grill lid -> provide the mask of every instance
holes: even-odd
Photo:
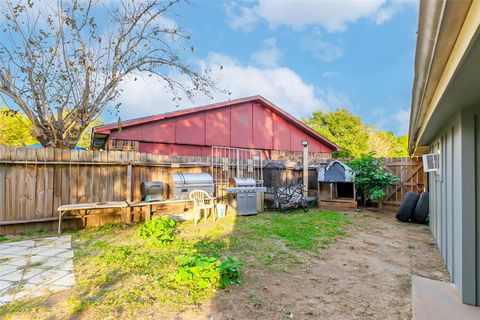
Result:
[[[213,180],[210,174],[208,173],[176,173],[172,174],[173,181],[175,185],[179,184],[183,185],[188,184],[203,185],[201,184],[209,185],[213,185]]]
[[[247,178],[233,177],[235,178],[231,178],[231,185],[237,187],[255,187],[256,185],[256,181],[252,178]]]
[[[143,199],[146,195],[161,195],[163,192],[163,183],[159,181],[154,181],[156,182],[142,182],[140,187],[141,191],[141,195]]]

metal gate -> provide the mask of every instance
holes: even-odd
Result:
[[[211,150],[212,151],[211,160],[211,171],[215,186],[215,195],[219,201],[223,201],[227,194],[225,190],[229,185],[230,179],[235,177],[242,178],[251,178],[255,180],[257,187],[263,187],[263,175],[262,154],[262,150],[224,147],[213,146]]]

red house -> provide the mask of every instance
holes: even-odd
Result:
[[[302,140],[307,140],[309,144],[309,151],[328,157],[332,152],[341,149],[333,143],[261,96],[255,96],[240,99],[135,119],[122,122],[121,126],[113,124],[96,127],[93,131],[92,147],[97,149],[116,150],[133,150],[142,152],[166,155],[211,156],[211,146],[257,149],[263,150],[266,158],[271,158],[274,151],[284,151],[291,152],[302,151]]]

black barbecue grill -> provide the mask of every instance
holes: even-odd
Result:
[[[142,202],[143,201],[163,201],[163,183],[158,181],[154,181],[156,182],[142,182],[140,187],[141,191]]]

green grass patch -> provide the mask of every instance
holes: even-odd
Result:
[[[329,244],[332,239],[345,235],[345,225],[351,223],[347,214],[329,211],[317,213],[310,213],[276,214],[268,218],[255,220],[247,225],[255,230],[251,235],[253,237],[262,237],[266,238],[274,236],[280,237],[287,246],[292,248],[312,251],[316,251],[319,247],[323,247]]]
[[[272,213],[263,213],[256,216],[242,217],[228,216],[215,222],[211,220],[194,225],[190,222],[178,223],[165,218],[154,218],[149,223],[125,227],[111,224],[95,228],[88,228],[71,233],[73,237],[76,284],[73,295],[64,302],[65,314],[85,315],[96,318],[115,318],[127,311],[134,315],[137,309],[144,309],[154,305],[171,310],[181,310],[197,306],[221,292],[222,288],[233,285],[232,290],[240,283],[242,271],[261,270],[271,272],[286,271],[296,264],[303,263],[306,255],[320,251],[335,239],[346,234],[346,227],[351,221],[350,215],[334,212],[312,210],[308,213],[299,212],[290,214]],[[253,295],[248,299],[254,307],[264,303]],[[22,307],[21,313],[35,312]],[[0,308],[0,312],[8,310],[5,306]]]

